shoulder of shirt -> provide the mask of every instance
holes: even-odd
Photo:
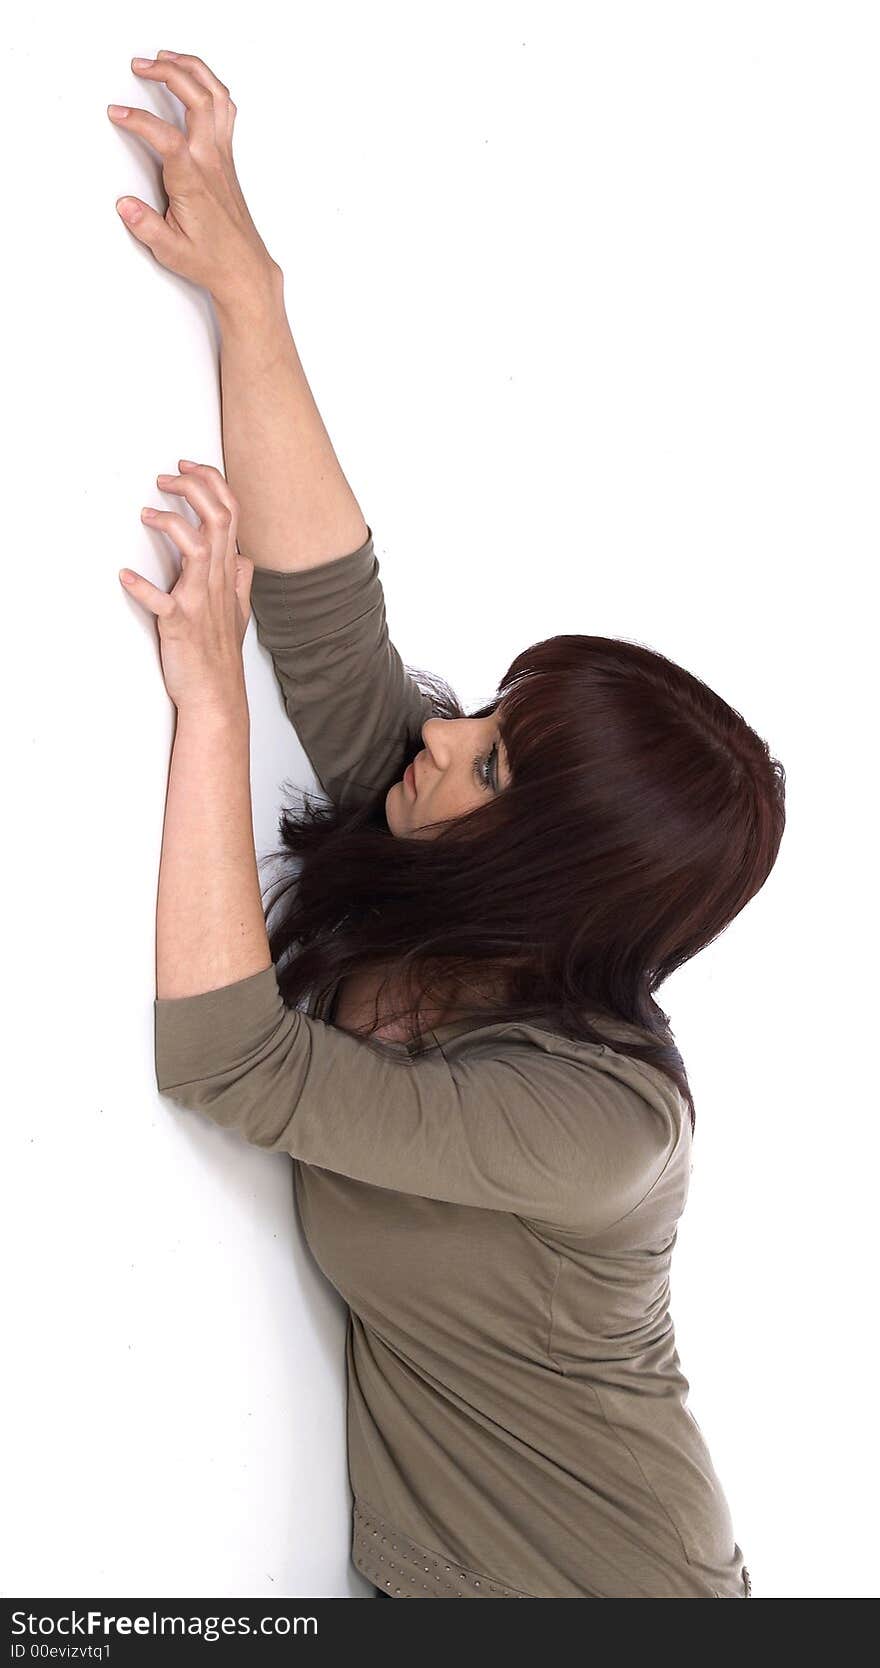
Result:
[[[691,1139],[690,1107],[666,1072],[606,1045],[572,1038],[527,1019],[472,1025],[445,1025],[432,1030],[415,1045],[396,1044],[401,1065],[417,1069],[421,1060],[429,1064],[443,1060],[454,1076],[485,1064],[508,1064],[538,1096],[545,1089],[557,1102],[560,1095],[588,1099],[602,1086],[620,1105],[637,1114],[635,1121],[651,1127],[652,1144],[659,1138],[669,1152]],[[310,1017],[324,1020],[332,1004],[329,992],[323,999],[309,999],[305,1011]],[[362,1039],[367,1047],[376,1046],[370,1037]]]
[[[451,1067],[491,1060],[511,1062],[524,1077],[547,1082],[555,1076],[554,1067],[561,1068],[556,1082],[562,1082],[567,1067],[575,1094],[580,1076],[583,1091],[589,1093],[591,1077],[595,1086],[597,1077],[625,1089],[671,1125],[677,1138],[684,1127],[690,1132],[690,1108],[675,1082],[658,1067],[636,1059],[607,1045],[572,1038],[528,1021],[492,1023],[451,1035],[430,1033],[434,1040],[421,1045],[409,1057],[413,1061],[443,1057]]]

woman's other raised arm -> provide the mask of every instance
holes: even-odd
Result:
[[[260,568],[276,571],[300,571],[354,551],[365,542],[369,530],[340,465],[308,384],[286,315],[283,272],[275,262],[250,270],[239,286],[212,298],[221,336],[220,366],[225,474],[239,505],[239,549]]]

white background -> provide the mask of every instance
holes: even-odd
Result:
[[[875,684],[878,409],[878,13],[869,3],[480,4],[168,5],[15,10],[4,31],[6,536],[4,907],[6,966],[2,1591],[18,1595],[366,1595],[349,1558],[341,1303],[311,1259],[293,1212],[290,1161],[178,1116],[153,1080],[154,912],[173,710],[162,684],[155,625],[119,585],[124,563],[170,588],[177,555],[138,515],[181,454],[222,466],[215,324],[206,294],[161,270],[118,219],[114,200],[129,191],[163,207],[158,157],[107,119],[108,101],[182,115],[174,96],[133,76],[128,61],[164,46],[204,57],[235,98],[238,173],[263,239],[284,269],[287,313],[323,417],[377,544],[392,634],[405,660],[445,674],[468,706],[488,700],[517,650],[558,630],[617,635],[651,644],[705,679],[765,737],[788,771],[788,826],[771,880],[726,933],[661,990],[697,1099],[695,1169],[673,1269],[673,1314],[691,1402],[724,1485],[757,1597],[878,1596],[876,1411]],[[284,779],[312,783],[252,624],[246,644],[257,852],[274,845]]]

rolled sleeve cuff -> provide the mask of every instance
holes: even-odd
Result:
[[[349,628],[371,606],[375,606],[379,565],[374,549],[372,530],[359,550],[303,570],[273,570],[254,567],[250,596],[252,611],[270,649],[281,631],[286,647],[302,648]]]
[[[210,991],[179,998],[154,998],[156,1080],[161,1093],[181,1084],[203,1080],[236,1070],[268,1044],[285,1015],[289,1013],[280,995],[274,963],[252,975]]]

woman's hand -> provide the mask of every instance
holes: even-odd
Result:
[[[250,616],[250,595],[254,564],[236,551],[238,505],[223,475],[214,467],[180,460],[181,476],[156,476],[161,491],[180,494],[202,518],[196,528],[180,514],[145,507],[141,513],[145,523],[166,532],[181,551],[181,575],[169,594],[127,569],[120,570],[120,578],[134,597],[158,619],[163,673],[169,695],[178,709],[226,716],[247,706],[241,646]]]
[[[144,109],[108,105],[110,119],[148,142],[161,156],[168,207],[164,217],[137,197],[119,198],[116,207],[135,237],[148,247],[161,265],[207,289],[217,300],[226,300],[245,284],[275,280],[281,271],[268,252],[254,225],[239,185],[232,155],[232,131],[237,110],[226,87],[197,56],[161,51],[153,61],[132,60],[133,72],[166,85],[184,105],[186,131]]]

